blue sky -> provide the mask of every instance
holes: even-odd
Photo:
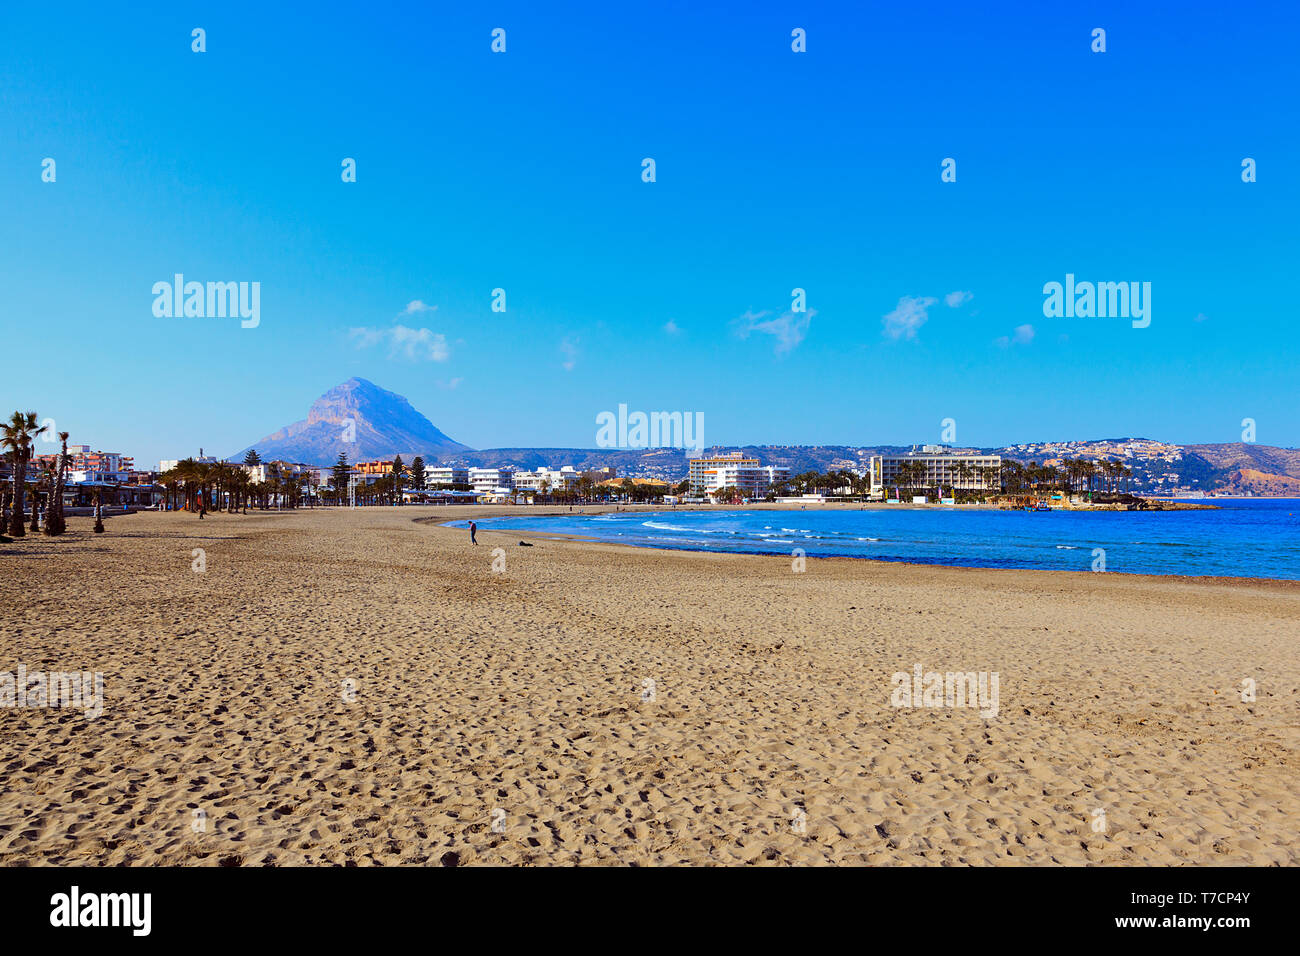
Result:
[[[0,408],[33,408],[87,444],[134,454],[142,464],[204,450],[225,455],[300,417],[318,394],[355,374],[404,395],[451,437],[473,446],[595,446],[596,414],[618,408],[703,412],[707,443],[869,444],[938,441],[941,419],[954,417],[961,445],[1139,435],[1181,442],[1237,441],[1249,416],[1261,443],[1300,446],[1300,363],[1290,293],[1297,257],[1296,13],[1286,3],[1202,4],[922,4],[748,4],[743,15],[702,12],[692,4],[320,5],[294,14],[264,3],[13,6],[0,39],[0,323],[7,345]],[[194,280],[261,282],[261,325],[243,330],[236,319],[154,317],[152,285],[179,272]],[[1042,285],[1065,278],[1152,283],[1152,325],[1135,330],[1126,319],[1044,318]],[[808,313],[789,315],[793,288],[806,289]],[[1242,158],[1258,161],[1258,182],[1241,182]],[[341,182],[342,158],[356,158],[357,183]],[[885,326],[891,312],[912,319],[895,338]],[[939,181],[943,158],[957,160],[957,182]],[[191,52],[192,28],[206,29],[207,53]],[[793,28],[807,30],[807,53],[791,52]],[[1106,29],[1106,53],[1090,51],[1093,28]],[[490,52],[495,27],[506,29],[506,54]],[[657,182],[642,182],[642,158],[655,158]],[[41,182],[43,158],[56,159],[56,182]],[[506,289],[507,312],[490,311],[496,287]]]

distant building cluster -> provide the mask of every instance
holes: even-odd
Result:
[[[694,498],[769,499],[788,495],[791,489],[834,495],[866,495],[879,500],[903,488],[938,488],[956,492],[999,491],[1005,456],[930,444],[904,452],[833,459],[826,473],[840,481],[813,484],[805,474],[792,481],[791,468],[784,464],[763,464],[758,457],[743,452],[707,453],[686,459],[686,474],[666,461],[637,475],[619,476],[616,467],[578,469],[571,465],[525,468],[509,465],[425,464],[420,472],[404,459],[400,477],[395,482],[391,458],[348,463],[343,474],[336,467],[285,461],[224,462],[205,454],[159,461],[156,471],[137,470],[133,457],[80,444],[68,446],[65,505],[88,505],[98,496],[108,505],[150,506],[174,499],[175,483],[168,477],[183,463],[241,469],[257,489],[258,500],[277,503],[291,495],[295,502],[400,500],[405,501],[525,502],[548,497],[606,500],[635,496],[635,500],[675,502],[674,489]],[[1078,461],[1121,462],[1126,487],[1162,491],[1199,490],[1199,479],[1180,477],[1181,447],[1144,438],[1085,442],[1025,443],[1004,449],[1011,464],[1028,459],[1065,471]],[[27,481],[38,482],[56,466],[58,454],[34,455]],[[0,460],[0,479],[12,480],[12,474]]]
[[[134,477],[148,474],[135,471],[133,458],[116,452],[92,451],[89,445],[70,445],[68,447],[68,481],[78,483],[92,482],[115,483],[130,483]],[[37,468],[53,467],[57,464],[58,454],[44,454],[33,457]]]
[[[1176,445],[1148,439],[1119,439],[1104,441],[1076,441],[1022,444],[1011,446],[1004,450],[1017,457],[1050,458],[1113,458],[1176,461],[1182,458],[1182,449]]]

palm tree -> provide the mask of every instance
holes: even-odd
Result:
[[[189,511],[197,510],[194,500],[194,486],[196,478],[196,464],[192,458],[187,458],[179,461],[172,471],[180,487],[182,504],[180,510]]]
[[[1122,475],[1123,469],[1122,463],[1116,459],[1109,459],[1103,463],[1107,480],[1106,487],[1107,491],[1116,492],[1119,488],[1119,480]]]
[[[208,510],[210,484],[213,476],[213,466],[205,463],[195,463],[195,469],[199,508],[199,518],[205,518]]]
[[[275,495],[278,505],[281,489],[280,485],[281,473],[281,466],[279,462],[273,461],[268,463],[267,468],[267,484],[269,487],[270,493]],[[269,507],[270,502],[269,497],[264,503],[264,508]]]
[[[238,469],[234,475],[235,503],[232,507],[232,512],[239,507],[245,515],[247,513],[248,495],[252,484],[250,474],[242,469]]]
[[[47,536],[55,536],[63,534],[66,530],[63,499],[66,472],[68,431],[62,431],[57,434],[61,442],[61,451],[58,457],[53,492],[48,504],[44,531]]]
[[[965,461],[960,461],[956,468],[957,482],[964,488],[970,484],[974,473],[971,465]]]
[[[310,479],[308,474],[299,472],[291,475],[288,480],[289,481],[290,503],[291,507],[296,509],[301,506],[304,491],[309,484]]]
[[[96,488],[94,494],[94,510],[95,522],[93,529],[93,533],[104,533],[105,530],[102,519],[101,494],[102,489]]]
[[[15,411],[8,422],[0,426],[0,444],[9,450],[14,476],[14,499],[9,534],[14,537],[25,537],[24,520],[24,496],[27,464],[32,456],[34,438],[47,430],[47,426],[38,425],[36,413],[32,411],[24,413]]]
[[[390,475],[392,482],[390,502],[395,505],[399,503],[404,466],[400,455],[394,458],[391,464]]]
[[[55,483],[55,463],[48,460],[42,463],[41,471],[35,481],[35,486],[33,490],[32,509],[30,531],[34,534],[41,530],[38,520],[41,493],[45,496],[45,526],[48,530],[51,514],[54,510],[53,501],[53,495]]]
[[[229,463],[221,463],[220,468],[221,493],[218,498],[219,508],[222,500],[221,494],[225,496],[226,506],[225,510],[229,513],[235,513],[238,507],[239,493],[247,479],[247,475],[243,468]]]
[[[179,462],[174,470],[177,478],[183,485],[184,510],[198,511],[201,518],[207,514],[207,493],[208,485],[211,480],[212,466],[194,461],[191,457]]]
[[[165,499],[168,510],[173,510],[175,503],[175,497],[178,483],[175,468],[173,468],[161,473],[158,477],[159,483],[163,485],[166,497]]]

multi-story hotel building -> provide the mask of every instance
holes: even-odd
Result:
[[[879,493],[890,487],[906,484],[912,487],[932,487],[968,490],[979,490],[998,487],[1002,456],[954,453],[942,445],[926,445],[919,451],[913,451],[898,455],[877,455],[871,457],[869,470],[872,494]],[[906,475],[907,465],[918,466],[915,477]]]
[[[742,452],[690,460],[688,473],[689,489],[692,494],[707,494],[725,487],[735,487],[748,497],[763,497],[777,483],[789,478],[789,469],[781,466],[761,466],[757,458],[746,457]]]
[[[514,489],[514,480],[515,470],[511,467],[506,466],[499,468],[468,468],[468,479],[474,491],[478,493],[489,493],[497,491],[510,491]]]
[[[567,465],[557,469],[543,466],[534,471],[515,473],[513,488],[520,490],[540,491],[544,489],[552,493],[570,490],[576,485],[580,475],[572,466]]]
[[[445,466],[425,467],[425,487],[434,487],[440,485],[466,485],[470,484],[469,471],[468,467]]]
[[[107,474],[121,477],[95,480],[126,481],[134,467],[134,457],[114,452],[92,451],[89,445],[68,445],[68,458],[67,467],[69,472]],[[58,453],[35,455],[38,471],[47,461],[52,465],[57,463]]]

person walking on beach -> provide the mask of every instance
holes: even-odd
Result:
[[[475,522],[471,520],[469,523],[469,527],[471,543],[477,545],[476,536],[477,527]]]

